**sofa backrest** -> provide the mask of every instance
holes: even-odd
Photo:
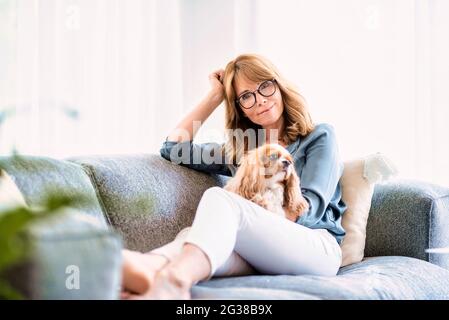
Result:
[[[59,195],[72,196],[82,193],[87,201],[79,202],[75,202],[73,206],[83,212],[97,219],[100,225],[108,228],[109,224],[101,203],[97,195],[97,191],[88,172],[80,165],[66,161],[53,159],[44,157],[24,156],[9,156],[5,157],[0,157],[0,169],[6,171],[21,192],[27,205],[34,206],[40,206],[47,194],[47,191],[56,191]]]
[[[367,226],[365,256],[390,256],[395,255],[412,257],[428,261],[449,270],[449,254],[427,253],[425,249],[449,247],[449,189],[445,187],[415,180],[398,180],[376,185],[373,197]]]
[[[179,231],[183,228],[191,225],[199,202],[205,190],[216,185],[222,186],[225,181],[225,177],[201,173],[175,164],[153,154],[154,155],[105,156],[71,158],[70,161],[83,166],[91,173],[109,220],[114,227],[122,236],[124,246],[129,249],[145,252],[165,244],[173,240]]]

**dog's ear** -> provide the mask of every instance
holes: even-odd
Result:
[[[243,175],[239,190],[239,194],[241,194],[245,198],[250,200],[257,194],[261,194],[263,190],[262,190],[264,185],[263,181],[264,177],[257,163],[255,166],[247,165],[245,169],[241,171],[243,171]]]
[[[233,177],[225,187],[226,190],[236,193],[249,200],[250,200],[257,194],[261,193],[263,186],[263,175],[260,174],[260,170],[259,165],[256,159],[252,159],[256,154],[250,152],[243,157],[240,166],[237,171],[235,176]]]
[[[295,221],[301,215],[309,210],[309,205],[306,199],[302,195],[300,187],[300,181],[294,169],[290,175],[286,182],[286,186],[284,192],[284,206],[286,210],[289,220]]]

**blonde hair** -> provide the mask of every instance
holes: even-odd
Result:
[[[225,91],[225,103],[226,107],[225,118],[225,127],[227,134],[227,140],[224,146],[224,152],[227,159],[232,163],[239,163],[242,155],[248,151],[248,141],[245,141],[241,133],[249,129],[263,129],[260,125],[255,124],[246,117],[241,109],[236,103],[236,94],[234,88],[234,81],[236,77],[244,76],[247,80],[254,82],[258,82],[275,79],[280,90],[284,106],[284,110],[283,114],[285,123],[285,130],[280,138],[286,145],[296,141],[299,136],[303,137],[307,135],[315,128],[306,105],[305,99],[299,93],[287,80],[283,78],[272,63],[260,55],[254,54],[243,54],[228,63],[225,69],[223,80]],[[235,136],[238,141],[233,141]]]

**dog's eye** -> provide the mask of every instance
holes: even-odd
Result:
[[[279,158],[278,154],[271,154],[269,157],[270,161],[275,161]]]

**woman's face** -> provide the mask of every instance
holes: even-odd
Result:
[[[243,77],[236,77],[234,80],[234,88],[237,98],[242,97],[241,102],[246,102],[249,107],[254,100],[252,94],[245,94],[254,92],[256,99],[255,103],[250,109],[243,108],[239,105],[237,105],[242,111],[246,117],[247,117],[254,123],[260,125],[264,128],[268,128],[277,127],[283,114],[284,107],[281,93],[276,82],[268,83],[263,82],[256,83],[248,80]],[[275,91],[273,95],[267,97],[262,95],[259,91],[265,94],[269,94],[272,92],[270,88],[271,84],[275,87],[271,89]]]

